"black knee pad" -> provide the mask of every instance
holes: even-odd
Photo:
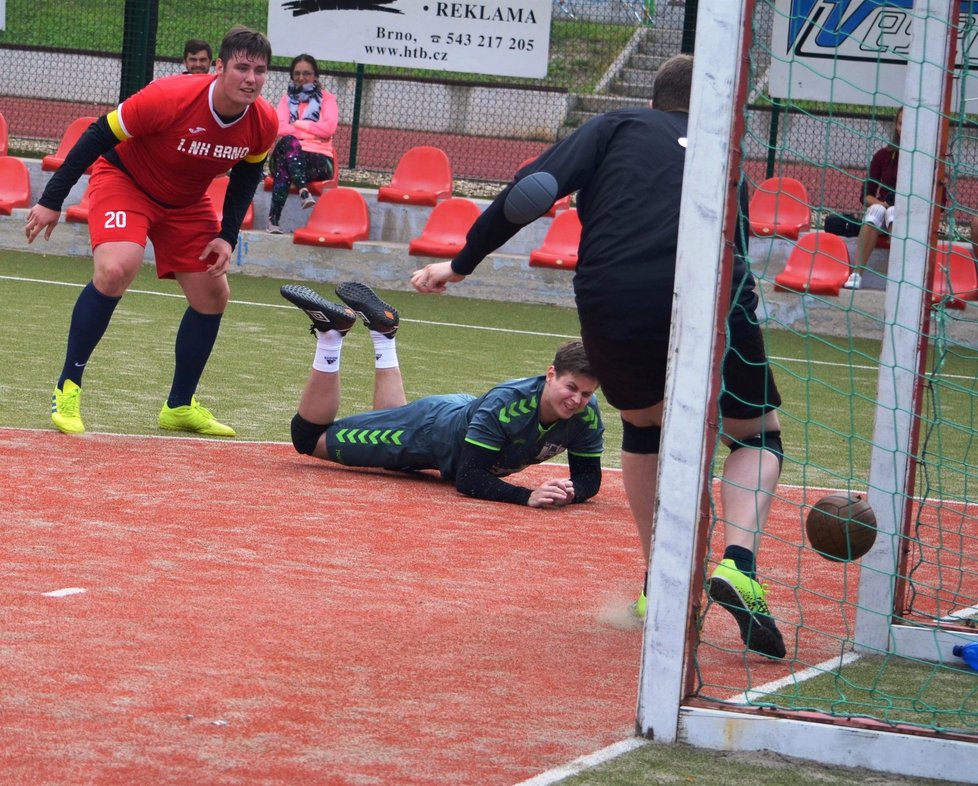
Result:
[[[623,428],[622,449],[627,452],[638,454],[659,454],[661,439],[661,426],[654,426],[641,427],[631,424],[623,419],[622,424]]]
[[[291,431],[292,443],[299,454],[313,455],[319,438],[327,430],[328,425],[313,424],[296,413],[291,422]]]
[[[767,450],[776,456],[779,462],[779,468],[783,467],[784,454],[780,431],[766,431],[741,440],[735,440],[728,446],[731,453],[742,447],[747,447],[758,449]]]

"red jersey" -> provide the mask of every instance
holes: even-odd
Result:
[[[230,123],[223,122],[213,108],[213,90],[217,76],[213,75],[177,75],[153,81],[120,104],[118,108],[107,115],[109,126],[121,143],[113,149],[138,187],[158,202],[175,207],[184,207],[199,201],[214,178],[226,172],[242,159],[254,163],[263,161],[277,136],[278,121],[274,108],[261,96],[239,117]]]

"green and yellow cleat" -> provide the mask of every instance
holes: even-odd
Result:
[[[739,625],[741,638],[748,649],[773,659],[784,658],[786,651],[782,636],[771,615],[766,600],[767,588],[737,569],[733,559],[724,559],[716,567],[709,582],[709,596],[733,615]]]
[[[638,598],[631,604],[629,608],[633,616],[638,619],[645,620],[647,609],[647,599],[645,594],[643,591]]]
[[[191,432],[210,436],[235,437],[236,433],[232,428],[217,421],[209,410],[200,405],[193,396],[190,404],[171,408],[165,402],[159,416],[159,429]]]
[[[55,388],[51,398],[51,419],[55,426],[64,433],[73,434],[80,434],[86,431],[80,415],[80,406],[81,388],[71,380],[66,380],[62,389]]]

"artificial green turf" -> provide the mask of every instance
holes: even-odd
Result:
[[[768,329],[765,338],[783,400],[781,416],[785,455],[782,483],[823,488],[866,489],[874,423],[880,341],[820,336]],[[397,340],[408,397],[447,392],[480,394],[502,379],[543,373],[559,343],[579,334],[574,309],[380,290],[400,311],[404,322]],[[305,318],[277,293],[284,280],[231,275],[232,299],[198,393],[202,402],[237,429],[241,439],[288,441],[288,422],[311,363],[313,345]],[[1,424],[48,429],[48,400],[61,366],[70,311],[79,289],[91,277],[91,260],[48,256],[0,250],[0,295],[3,299],[4,352],[0,356]],[[173,341],[185,303],[175,282],[156,280],[152,267],[144,266],[96,351],[84,378],[83,414],[90,430],[139,434],[156,433],[156,415],[168,390],[173,364]],[[975,352],[957,349],[946,354],[938,380],[927,393],[924,424],[930,452],[931,482],[940,483],[944,496],[963,497],[967,490],[965,468],[973,455]],[[370,409],[373,373],[367,332],[359,329],[350,332],[343,351],[344,413]],[[615,412],[605,405],[606,466],[619,466],[620,422]],[[938,393],[941,418],[931,413]],[[331,297],[328,285],[319,289]]]
[[[875,718],[894,724],[906,724],[923,728],[974,734],[978,731],[978,681],[975,674],[962,664],[960,668],[933,662],[875,656],[861,658],[840,668],[804,681],[794,682],[766,696],[761,700],[784,709],[821,711],[831,715]]]
[[[568,308],[511,304],[379,290],[403,315],[397,343],[408,397],[449,392],[480,394],[503,379],[544,373],[558,344],[578,335],[576,314]],[[308,333],[308,319],[278,294],[283,280],[232,275],[232,296],[215,349],[198,390],[200,401],[236,429],[241,439],[289,441],[289,424],[312,361],[314,341]],[[0,359],[1,424],[50,429],[49,398],[60,372],[71,309],[81,287],[91,278],[91,260],[2,251],[0,255],[0,296],[6,304],[1,315],[5,347]],[[175,282],[157,280],[151,267],[145,266],[115,311],[110,327],[91,360],[84,377],[82,407],[87,429],[94,431],[136,434],[157,433],[156,417],[169,389],[173,365],[173,341],[186,304]],[[358,327],[346,337],[342,359],[344,396],[341,414],[370,409],[373,379],[372,347],[366,330]],[[617,418],[609,419],[613,446]]]
[[[558,781],[563,786],[650,786],[700,784],[704,786],[850,786],[854,783],[872,786],[937,786],[945,781],[905,777],[851,768],[828,766],[768,753],[734,753],[699,749],[683,744],[650,744],[574,776]]]
[[[559,343],[579,333],[574,309],[380,290],[399,309],[404,320],[397,344],[409,399],[432,393],[459,392],[479,394],[500,380],[543,372]],[[304,316],[280,297],[278,290],[284,280],[232,275],[232,301],[199,390],[199,398],[244,439],[288,441],[288,423],[311,364],[313,345]],[[770,330],[768,339],[785,402],[783,413],[786,449],[785,481],[843,485],[850,476],[865,484],[876,369],[866,365],[854,369],[834,342]],[[186,304],[174,282],[157,280],[151,267],[145,265],[118,309],[84,376],[83,413],[89,430],[139,434],[156,433],[156,415],[168,390],[173,364],[173,339]],[[5,404],[0,420],[4,424],[49,429],[48,401],[61,367],[70,312],[80,287],[90,279],[91,260],[5,251],[0,252],[0,294],[7,305],[2,314],[6,349],[0,358],[0,386]],[[343,357],[344,413],[370,409],[372,369],[367,331],[353,330],[345,343]],[[612,409],[604,407],[607,435],[606,466],[619,466],[620,421]],[[329,297],[328,285],[319,289]]]
[[[381,291],[405,318],[397,343],[409,397],[453,391],[479,394],[501,379],[543,373],[558,343],[579,333],[575,311],[566,308]],[[782,331],[768,331],[768,342],[784,400],[782,415],[786,449],[785,482],[838,486],[866,484],[876,369],[865,360],[878,352],[878,342],[862,342],[856,364],[839,340],[801,336]],[[278,295],[281,280],[232,275],[232,301],[199,391],[200,399],[237,429],[241,439],[287,441],[288,422],[309,368],[313,345],[303,316]],[[174,281],[159,281],[146,265],[121,303],[85,374],[83,404],[86,424],[91,430],[124,433],[156,433],[155,415],[168,390],[172,367],[173,340],[185,304]],[[70,310],[81,286],[90,279],[91,260],[4,251],[0,253],[0,291],[7,305],[2,316],[7,349],[0,358],[0,380],[6,405],[0,419],[4,424],[48,428],[48,397],[60,371]],[[369,409],[373,370],[366,331],[354,330],[343,347],[344,412]],[[606,407],[607,465],[617,466],[620,425],[614,412]]]

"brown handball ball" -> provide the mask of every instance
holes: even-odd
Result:
[[[874,544],[877,534],[875,514],[869,504],[865,494],[853,493],[848,495],[836,494],[825,496],[810,509],[806,522],[806,533],[811,546],[826,559],[839,562],[856,560],[868,552]]]

